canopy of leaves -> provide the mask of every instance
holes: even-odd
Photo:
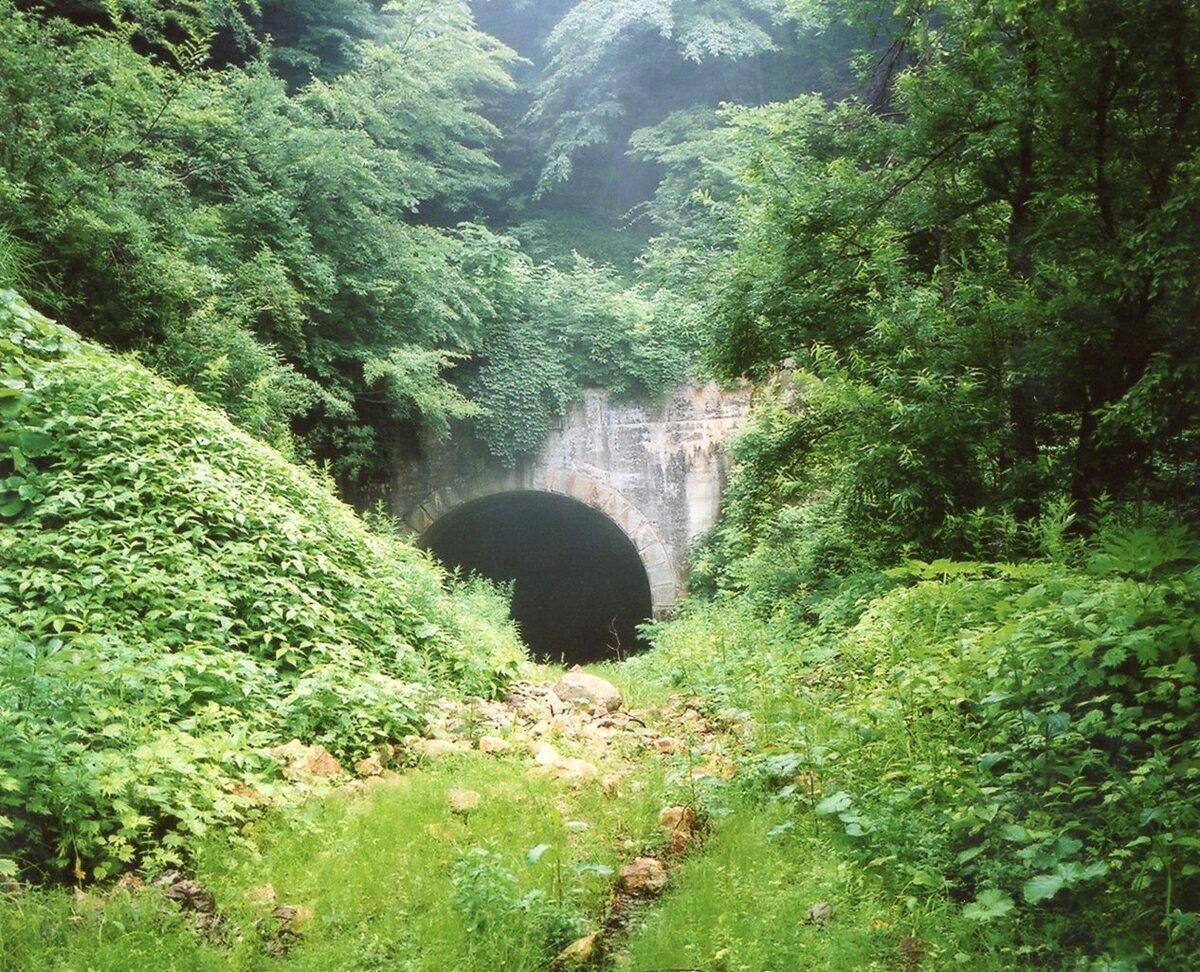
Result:
[[[694,146],[665,130],[642,144],[678,169],[699,173],[713,215],[708,238],[682,230],[658,244],[663,266],[692,271],[697,297],[711,298],[710,363],[725,376],[765,376],[790,357],[799,375],[788,449],[769,458],[763,470],[827,497],[831,514],[869,534],[927,550],[967,550],[960,523],[976,509],[1025,520],[1061,491],[1086,515],[1100,496],[1170,502],[1182,516],[1195,513],[1200,308],[1194,283],[1200,274],[1200,100],[1200,14],[1192,3],[1095,2],[1071,7],[998,3],[981,10],[951,2],[914,10],[896,26],[895,45],[905,53],[882,106],[853,100],[831,105],[816,97],[726,113],[727,128]]]

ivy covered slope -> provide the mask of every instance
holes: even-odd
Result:
[[[345,761],[420,727],[423,702],[435,691],[493,692],[514,671],[523,655],[500,599],[480,588],[447,591],[443,576],[422,554],[396,538],[374,534],[322,484],[234,426],[191,394],[154,376],[134,361],[102,351],[39,315],[10,291],[0,293],[0,869],[32,877],[74,871],[78,879],[104,877],[151,852],[171,859],[214,822],[236,822],[270,791],[278,769],[265,750],[292,737],[323,745]]]

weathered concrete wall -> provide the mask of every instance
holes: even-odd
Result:
[[[614,403],[604,391],[592,390],[568,412],[539,455],[507,471],[477,445],[454,440],[424,456],[399,459],[390,498],[393,511],[421,534],[442,516],[468,502],[501,492],[537,490],[571,497],[605,513],[629,535],[647,569],[655,615],[666,613],[684,588],[683,559],[689,541],[715,523],[729,468],[725,444],[744,423],[749,409],[749,390],[730,391],[711,385],[683,385],[661,403]]]

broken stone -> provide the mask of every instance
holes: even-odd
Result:
[[[736,771],[736,767],[733,761],[729,757],[714,753],[707,760],[703,765],[693,767],[691,771],[692,778],[697,779],[707,777],[725,780],[732,779]]]
[[[920,939],[913,936],[901,937],[897,947],[897,954],[902,969],[906,972],[916,972],[927,951],[925,943]]]
[[[361,777],[371,777],[383,775],[383,768],[381,758],[378,754],[373,754],[358,761],[355,765],[355,772]]]
[[[682,806],[668,806],[661,811],[659,817],[659,826],[663,828],[690,838],[694,832],[696,819],[695,815],[690,807]]]
[[[590,963],[597,957],[600,933],[593,933],[576,940],[565,948],[557,957],[555,961],[556,966]]]
[[[831,904],[824,902],[820,902],[811,906],[807,914],[809,920],[821,925],[828,924],[832,919],[834,915],[834,910]]]
[[[600,775],[598,768],[593,764],[583,759],[568,757],[563,757],[554,767],[555,775],[560,779],[572,782],[584,782],[598,779]]]
[[[230,790],[232,795],[254,806],[264,806],[271,802],[258,791],[241,783],[234,783]]]
[[[132,894],[141,891],[145,886],[144,880],[139,876],[132,872],[126,872],[121,875],[115,883],[115,889],[126,891]]]
[[[548,768],[552,768],[558,765],[562,759],[553,746],[548,743],[542,742],[536,745],[534,753],[535,762],[540,766]]]
[[[164,896],[178,904],[181,910],[203,914],[215,914],[215,901],[213,895],[195,880],[182,878],[177,871],[168,871],[158,878],[154,883],[164,888]]]
[[[462,744],[454,741],[441,739],[422,739],[414,740],[411,747],[412,751],[420,757],[424,757],[430,760],[435,760],[449,755],[466,751],[466,747]]]
[[[294,929],[312,920],[314,916],[314,912],[312,908],[304,906],[281,905],[273,911],[273,915],[283,924]]]
[[[618,797],[620,783],[623,778],[623,774],[615,772],[604,775],[600,780],[602,791],[606,797],[612,799]]]
[[[564,713],[567,709],[565,696],[564,698],[556,689],[546,689],[543,696],[543,706],[547,708],[552,716],[556,716]]]
[[[672,737],[666,736],[662,736],[654,739],[652,743],[653,748],[662,753],[667,754],[681,753],[686,749],[686,745],[682,740]]]
[[[490,754],[498,754],[510,751],[513,747],[511,743],[504,739],[496,736],[488,736],[486,735],[480,738],[478,745],[480,751]]]
[[[430,837],[436,840],[449,843],[454,843],[455,837],[453,833],[443,825],[435,823],[426,824],[425,831]]]
[[[246,898],[252,903],[257,904],[270,905],[274,905],[277,899],[276,892],[272,884],[266,884],[266,885],[251,887],[245,893]]]
[[[625,893],[636,896],[657,896],[667,884],[667,870],[662,861],[651,857],[638,857],[631,864],[621,867],[618,876],[618,886]]]
[[[447,802],[452,812],[464,816],[477,809],[481,802],[481,793],[468,789],[450,789],[447,794]]]
[[[583,671],[577,667],[564,675],[554,687],[555,694],[564,702],[594,704],[609,712],[613,712],[619,709],[624,702],[619,691],[611,682]]]
[[[306,746],[297,739],[292,739],[287,743],[270,750],[270,754],[281,762],[281,773],[285,778],[295,781],[329,778],[342,774],[342,768],[336,759],[321,745]]]

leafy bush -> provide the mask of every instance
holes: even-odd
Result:
[[[522,650],[493,593],[475,587],[463,596],[448,592],[443,577],[426,556],[396,537],[371,533],[324,485],[228,423],[190,394],[154,377],[136,363],[98,350],[34,313],[10,291],[0,293],[0,755],[0,855],[26,868],[99,877],[150,852],[176,857],[183,842],[217,822],[236,820],[270,785],[274,767],[263,750],[295,734],[350,760],[421,725],[422,701],[435,691],[494,692],[516,669]]]
[[[764,625],[750,597],[719,598],[656,630],[659,651],[636,661],[653,678],[700,689],[718,706],[734,706],[755,713],[760,728],[750,760],[764,798],[792,806],[795,820],[821,824],[837,834],[842,852],[862,867],[884,874],[896,893],[948,897],[964,919],[1031,961],[1061,965],[1069,955],[1136,961],[1160,969],[1191,967],[1200,953],[1200,839],[1200,724],[1196,656],[1200,641],[1200,548],[1180,528],[1107,530],[1071,564],[1045,560],[1016,565],[917,561],[891,572],[889,592],[854,577],[819,605],[816,624],[800,628],[784,609]]]

